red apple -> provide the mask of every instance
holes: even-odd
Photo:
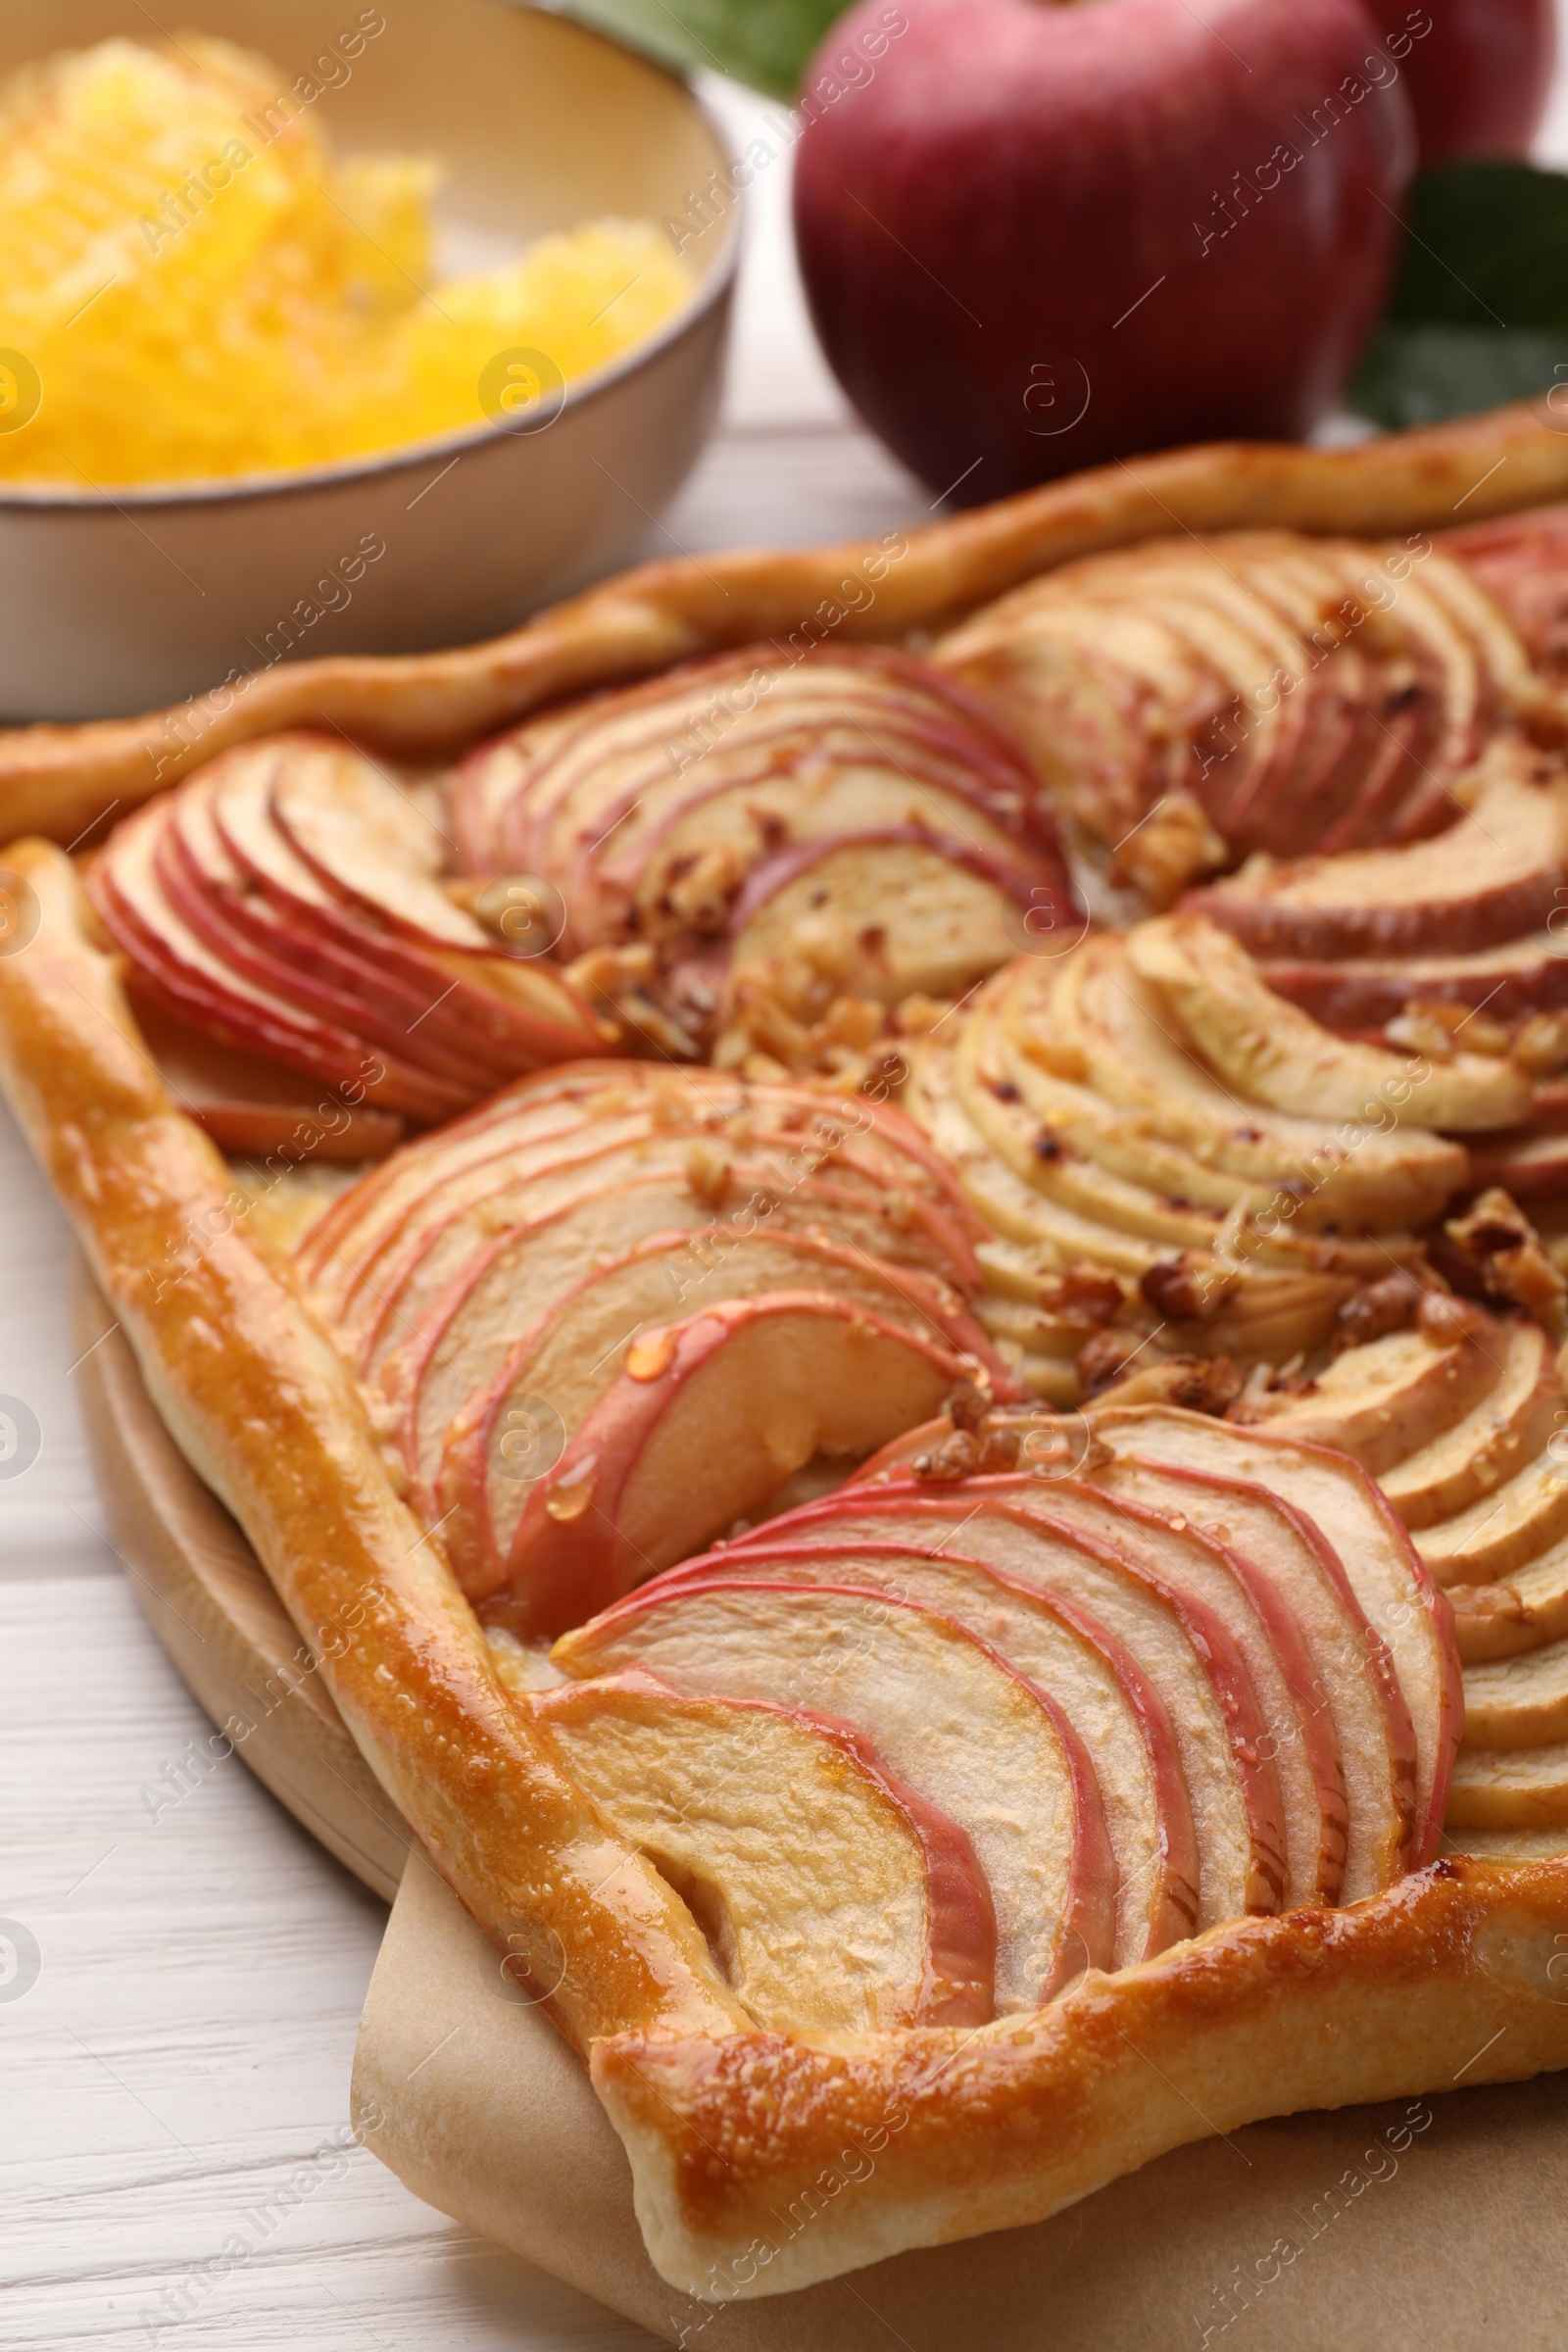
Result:
[[[1412,40],[1402,67],[1416,121],[1423,170],[1464,154],[1525,154],[1541,122],[1549,89],[1555,51],[1555,0],[1427,0],[1427,5],[1411,6],[1409,0],[1364,0],[1386,42],[1397,49],[1408,34]]]
[[[836,26],[805,77],[810,121],[797,152],[795,227],[813,318],[830,363],[864,418],[934,490],[973,504],[1083,466],[1159,446],[1232,435],[1289,439],[1305,433],[1339,394],[1381,308],[1398,247],[1398,211],[1414,160],[1413,116],[1398,72],[1356,0],[1087,0],[1065,7],[1021,0],[906,0],[899,12],[868,0]],[[845,87],[834,59],[858,56],[858,86]]]

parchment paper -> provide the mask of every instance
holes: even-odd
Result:
[[[423,2199],[666,2339],[710,2352],[1342,2352],[1367,2345],[1394,2352],[1561,2352],[1568,2339],[1568,2076],[1270,2122],[1179,2150],[1044,2224],[909,2254],[791,2296],[716,2306],[696,2302],[662,2282],[649,2262],[633,2215],[628,2162],[578,2063],[549,2023],[502,1974],[498,1956],[415,1848],[369,1989],[354,2066],[355,2116],[363,2140]]]

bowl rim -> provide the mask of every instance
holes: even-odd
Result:
[[[175,482],[95,486],[82,491],[56,483],[0,484],[0,514],[54,510],[80,514],[242,504],[417,469],[444,456],[457,460],[468,452],[533,437],[485,421],[375,452],[308,466]],[[716,258],[686,300],[657,329],[611,360],[565,382],[563,405],[542,432],[605,395],[695,329],[732,291],[742,251],[745,209],[744,189],[735,181],[731,137],[713,107],[680,74],[644,52],[615,41],[597,27],[564,20],[588,38],[621,50],[678,89],[688,109],[706,124],[725,165],[729,195]]]

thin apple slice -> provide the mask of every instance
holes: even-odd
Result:
[[[461,1084],[470,1100],[514,1071],[514,1065],[490,1061],[478,1042],[447,1017],[430,970],[419,979],[379,967],[378,937],[370,932],[359,946],[345,945],[303,920],[280,914],[266,896],[252,889],[229,857],[215,823],[208,778],[197,776],[177,792],[156,854],[159,879],[174,908],[213,952],[253,982],[297,1002],[305,1012],[335,1023]]]
[[[1484,1006],[1494,1020],[1509,1021],[1568,1004],[1568,957],[1563,941],[1544,930],[1472,955],[1436,955],[1399,960],[1262,958],[1259,967],[1270,988],[1333,1030],[1380,1029],[1415,1000]]]
[[[622,1838],[650,1857],[697,1916],[726,1981],[760,2026],[788,2032],[888,2032],[914,2025],[977,2026],[993,2015],[997,1930],[989,1892],[965,1833],[889,1772],[865,1740],[843,1724],[766,1701],[680,1695],[642,1673],[570,1686],[531,1697],[527,1714]]]
[[[1197,1932],[1200,1860],[1189,1798],[1167,1711],[1153,1687],[1123,1646],[1088,1611],[964,1555],[960,1536],[936,1549],[839,1534],[831,1517],[815,1529],[792,1513],[663,1576],[660,1586],[744,1578],[787,1585],[847,1583],[900,1595],[938,1611],[986,1642],[1057,1704],[1095,1761],[1118,1881],[1114,1960],[1118,1967],[1133,1964]]]
[[[1541,1326],[1517,1319],[1497,1322],[1491,1345],[1497,1364],[1493,1389],[1459,1422],[1380,1475],[1384,1493],[1407,1527],[1418,1532],[1450,1518],[1496,1491],[1541,1450],[1553,1431],[1562,1396],[1550,1345]]]
[[[1285,1872],[1276,1795],[1257,1756],[1260,1726],[1244,1666],[1226,1628],[1201,1601],[1172,1588],[1119,1549],[1043,1515],[1051,1495],[1026,1479],[974,1482],[948,1495],[907,1489],[866,1491],[858,1483],[769,1528],[761,1541],[805,1540],[830,1547],[872,1542],[907,1546],[927,1531],[933,1555],[955,1550],[1090,1618],[1127,1653],[1165,1707],[1188,1793],[1199,1855],[1199,1930],[1250,1911],[1276,1910]]]
[[[125,988],[142,1037],[176,1102],[225,1153],[262,1158],[278,1155],[338,1164],[383,1160],[402,1139],[406,1121],[394,1114],[344,1102],[333,1090],[315,1087],[275,1063],[222,1047],[167,1015],[129,980]]]
[[[1459,1052],[1440,1062],[1342,1040],[1269,989],[1246,949],[1211,922],[1189,913],[1140,925],[1127,936],[1127,956],[1134,969],[1156,988],[1211,1066],[1249,1101],[1298,1115],[1371,1122],[1382,1112],[1406,1123],[1459,1133],[1507,1127],[1528,1117],[1534,1097],[1528,1074],[1508,1060]]]
[[[375,1049],[364,1035],[302,1011],[290,996],[254,983],[194,932],[171,903],[157,872],[157,846],[172,813],[168,798],[152,802],[119,826],[89,870],[87,886],[96,910],[141,980],[170,1015],[213,1040],[309,1073],[331,1085],[368,1084],[378,1107],[430,1122],[466,1106],[465,1091],[385,1049]]]
[[[1268,1488],[1313,1520],[1338,1555],[1366,1619],[1393,1655],[1415,1734],[1417,1770],[1413,1867],[1425,1863],[1437,1851],[1450,1768],[1462,1726],[1460,1679],[1448,1606],[1379,1490],[1360,1467],[1329,1449],[1264,1436],[1203,1416],[1164,1407],[1109,1407],[1094,1416],[1095,1433],[1115,1451],[1247,1480]]]
[[[1568,1469],[1547,1451],[1462,1512],[1416,1532],[1415,1546],[1435,1582],[1441,1586],[1486,1584],[1522,1567],[1568,1532]]]
[[[489,953],[493,944],[479,923],[449,899],[439,883],[451,845],[415,800],[366,756],[325,740],[299,739],[272,778],[271,810],[282,832],[320,880],[343,901],[369,908],[407,936],[424,942]]]
[[[1446,1593],[1453,1612],[1459,1656],[1467,1664],[1513,1657],[1568,1636],[1568,1538],[1563,1538],[1498,1582],[1450,1586]]]
[[[1260,956],[1308,958],[1475,954],[1543,927],[1558,903],[1554,895],[1568,879],[1568,790],[1516,773],[1530,755],[1508,745],[1500,752],[1469,813],[1437,838],[1402,848],[1304,858],[1282,866],[1261,858],[1187,902]]]
[[[484,1432],[504,1427],[510,1409],[538,1415],[531,1388],[517,1402],[504,1377],[465,1440],[449,1441],[443,1482],[456,1566],[471,1598],[490,1599],[489,1614],[522,1634],[556,1633],[625,1592],[642,1577],[692,1553],[736,1518],[753,1516],[789,1476],[818,1453],[855,1459],[875,1450],[898,1429],[926,1418],[967,1370],[951,1352],[852,1299],[824,1292],[795,1291],[725,1300],[679,1324],[641,1334],[619,1373],[569,1436],[556,1463],[525,1490],[506,1554],[494,1542]]]
[[[1113,1465],[1091,1480],[1054,1480],[1045,1502],[1053,1521],[1098,1539],[1184,1598],[1206,1608],[1230,1636],[1257,1714],[1256,1727],[1242,1723],[1243,1737],[1257,1737],[1265,1801],[1272,1805],[1281,1833],[1280,1909],[1337,1900],[1344,1878],[1348,1803],[1334,1721],[1313,1689],[1309,1654],[1286,1600],[1239,1546],[1221,1544],[1193,1526],[1185,1513],[1150,1496],[1147,1481],[1118,1477]]]
[[[1472,1152],[1471,1188],[1476,1192],[1501,1187],[1516,1200],[1560,1200],[1568,1190],[1568,1133],[1556,1132],[1542,1134],[1526,1128],[1505,1136],[1488,1137]]]
[[[1568,1828],[1504,1830],[1493,1829],[1459,1829],[1450,1824],[1444,1840],[1444,1854],[1456,1854],[1502,1866],[1518,1866],[1568,1856]]]
[[[1544,1747],[1568,1742],[1568,1641],[1557,1641],[1519,1656],[1464,1668],[1465,1744],[1472,1749],[1501,1751]]]
[[[553,1657],[575,1677],[646,1666],[682,1691],[811,1706],[842,1720],[865,1737],[889,1770],[966,1833],[991,1893],[997,1926],[995,2003],[1001,2015],[1036,2008],[1091,1967],[1105,1967],[1112,1957],[1114,1873],[1096,1776],[1082,1745],[1050,1701],[986,1645],[935,1611],[870,1590],[773,1587],[737,1583],[654,1591],[635,1596],[558,1642]]]
[[[1332,1218],[1369,1232],[1419,1224],[1438,1214],[1469,1171],[1463,1148],[1418,1129],[1375,1134],[1367,1123],[1377,1106],[1356,1120],[1336,1125],[1250,1104],[1239,1117],[1236,1098],[1172,1031],[1171,1016],[1158,990],[1135,971],[1121,940],[1094,940],[1060,964],[1051,1004],[1061,1043],[1081,1051],[1091,1084],[1125,1109],[1151,1117],[1156,1128],[1215,1165],[1267,1184],[1304,1186],[1316,1222]]]
[[[1494,1750],[1463,1747],[1456,1758],[1449,1799],[1447,1820],[1450,1837],[1464,1832],[1471,1829],[1515,1832],[1568,1828],[1568,1742],[1534,1748]]]
[[[1389,1885],[1408,1867],[1415,1818],[1416,1747],[1410,1717],[1388,1647],[1368,1625],[1337,1554],[1313,1520],[1261,1486],[1128,1455],[1089,1473],[1097,1484],[1183,1516],[1216,1542],[1237,1547],[1271,1584],[1290,1612],[1308,1653],[1316,1704],[1333,1720],[1348,1804],[1343,1882],[1338,1900],[1353,1903]],[[1268,1738],[1275,1747],[1292,1735],[1271,1724]]]
[[[553,1421],[564,1431],[576,1428],[612,1380],[644,1325],[772,1289],[818,1288],[835,1291],[935,1338],[956,1356],[973,1356],[1005,1381],[984,1335],[954,1295],[912,1269],[899,1269],[781,1220],[760,1232],[715,1222],[707,1204],[689,1197],[684,1218],[662,1185],[621,1188],[501,1237],[438,1300],[381,1385],[404,1416],[403,1448],[418,1494],[428,1500],[450,1432],[465,1424],[465,1400],[485,1397],[504,1374],[508,1394],[548,1398]],[[491,1517],[498,1548],[506,1549],[521,1495],[500,1473],[492,1473]]]
[[[1337,1447],[1378,1477],[1449,1430],[1493,1392],[1496,1381],[1496,1326],[1480,1318],[1447,1345],[1417,1327],[1348,1349],[1322,1371],[1308,1391],[1280,1403],[1255,1424],[1273,1435]]]
[[[1030,890],[1036,878],[1018,861],[1008,870],[975,857],[963,842],[910,827],[899,834],[808,843],[756,866],[734,909],[728,989],[732,995],[754,974],[782,972],[799,963],[802,941],[810,940],[808,971],[830,975],[837,988],[893,1006],[916,992],[939,998],[958,998],[981,976],[1007,960],[1013,950],[1004,917],[1031,911]],[[1034,902],[1046,920],[1071,939],[1077,927],[1068,897]]]

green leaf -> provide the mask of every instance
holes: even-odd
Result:
[[[680,71],[716,69],[775,97],[793,100],[808,61],[831,24],[844,13],[846,0],[557,0],[561,13],[570,15]]]
[[[1407,240],[1388,312],[1361,364],[1348,403],[1379,424],[1393,428],[1435,422],[1541,393],[1568,379],[1568,176],[1509,160],[1453,163],[1417,180],[1411,195]]]
[[[1408,325],[1388,321],[1380,329],[1365,355],[1348,400],[1352,409],[1390,430],[1425,425],[1538,395],[1568,379],[1568,331],[1556,336],[1526,330],[1515,333],[1466,325],[1424,324]]]

